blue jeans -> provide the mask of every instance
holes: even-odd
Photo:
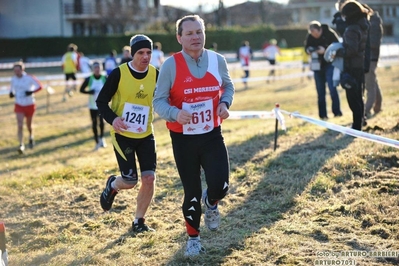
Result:
[[[322,69],[318,71],[314,71],[314,77],[316,85],[316,88],[318,96],[318,102],[319,118],[327,118],[326,95],[326,82],[328,85],[332,102],[332,111],[335,116],[341,116],[342,114],[340,107],[340,102],[338,93],[337,88],[333,84],[333,72],[334,66],[331,64],[326,64]]]

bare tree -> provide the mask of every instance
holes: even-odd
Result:
[[[151,10],[145,7],[141,7],[139,0],[108,0],[102,1],[96,0],[96,8],[98,13],[101,17],[101,23],[106,32],[102,33],[109,34],[120,34],[132,30],[137,29],[148,17],[149,13]]]

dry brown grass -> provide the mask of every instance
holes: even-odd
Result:
[[[280,132],[277,151],[273,151],[274,120],[227,120],[222,124],[231,162],[231,192],[221,204],[222,223],[219,231],[211,232],[202,227],[201,236],[207,254],[191,260],[183,257],[186,240],[183,218],[181,212],[182,190],[172,155],[169,137],[162,120],[155,121],[158,154],[157,185],[156,193],[147,216],[147,222],[158,231],[151,234],[134,235],[130,230],[137,192],[137,188],[119,193],[109,214],[102,212],[98,203],[107,175],[118,172],[112,146],[92,153],[93,143],[89,115],[86,105],[87,96],[76,94],[66,102],[62,102],[62,87],[56,87],[56,94],[51,96],[51,111],[47,114],[45,93],[38,94],[38,110],[35,119],[35,134],[37,146],[22,156],[17,155],[16,127],[12,101],[6,96],[0,96],[0,122],[2,126],[0,141],[0,220],[6,223],[10,265],[293,265],[314,265],[317,251],[350,251],[399,250],[399,197],[399,162],[397,149],[340,134],[307,123],[299,119],[286,118],[287,132]],[[238,81],[233,110],[271,110],[276,102],[281,103],[281,109],[300,112],[305,115],[317,117],[316,94],[313,81],[292,79],[268,83],[254,81],[246,91]],[[397,106],[399,94],[396,84],[399,78],[398,66],[391,69],[378,69],[379,78],[384,94],[384,111],[368,121],[370,126],[377,125],[385,129],[374,133],[398,140],[398,133],[393,129],[399,117]],[[398,265],[398,258],[384,258],[356,257],[357,265]],[[341,125],[350,125],[351,115],[344,94],[340,89],[341,104],[344,114],[342,118],[333,118],[329,121]],[[240,70],[235,70],[231,73],[235,79],[241,75]],[[253,76],[263,75],[265,71],[252,71]]]

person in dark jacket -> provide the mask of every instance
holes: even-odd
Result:
[[[364,104],[363,100],[364,82],[364,77],[365,73],[364,69],[365,51],[368,35],[369,25],[368,16],[369,10],[365,8],[359,3],[354,1],[351,1],[344,4],[342,8],[342,18],[346,21],[347,26],[343,35],[343,49],[338,50],[336,56],[342,56],[344,59],[344,72],[348,74],[354,79],[354,86],[346,90],[346,97],[350,108],[353,114],[353,118],[352,129],[361,130],[364,116]]]
[[[308,29],[308,33],[305,44],[305,51],[312,56],[311,68],[314,72],[314,76],[318,98],[318,103],[319,117],[324,120],[328,119],[326,104],[326,84],[327,82],[332,102],[332,111],[335,117],[342,116],[337,88],[333,82],[333,74],[334,68],[330,62],[325,61],[324,56],[325,50],[331,43],[338,42],[338,36],[335,31],[328,26],[316,21],[310,21]]]
[[[380,47],[382,40],[383,30],[381,17],[379,15],[378,11],[373,11],[370,18],[370,27],[369,31],[370,41],[370,65],[369,72],[365,76],[365,86],[367,94],[367,99],[365,105],[365,114],[367,118],[371,117],[371,109],[373,109],[375,115],[381,111],[382,98],[382,94],[378,82],[376,74],[376,70],[379,58],[380,52]]]
[[[347,25],[345,20],[343,20],[341,13],[342,8],[345,3],[349,1],[350,0],[338,0],[335,5],[335,7],[337,11],[334,15],[333,17],[332,24],[335,25],[335,29],[340,36],[343,36],[343,34]]]
[[[353,1],[357,1],[355,0],[337,0],[335,6],[337,10],[338,11],[334,14],[334,18],[331,24],[335,24],[336,30],[340,36],[343,36],[345,30],[347,26],[347,22],[342,18],[342,12],[341,12],[344,5],[348,2]],[[366,44],[365,52],[364,69],[365,73],[368,73],[370,68],[370,56],[371,51],[370,44],[371,40],[369,35]],[[367,9],[368,9],[371,14],[372,10],[368,5],[367,5],[363,3],[362,2],[362,6]]]

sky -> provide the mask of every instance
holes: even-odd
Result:
[[[183,1],[169,0],[161,0],[160,2],[162,6],[163,5],[173,6],[181,8],[186,9],[193,12],[197,11],[200,4],[202,4],[204,12],[208,12],[216,9],[218,6],[219,1],[217,0],[187,0]],[[227,7],[239,4],[247,1],[249,0],[224,0],[223,2],[225,7]],[[278,2],[276,3],[284,4],[288,3],[288,0],[267,0],[269,1]],[[260,0],[253,0],[251,1],[257,2]]]

